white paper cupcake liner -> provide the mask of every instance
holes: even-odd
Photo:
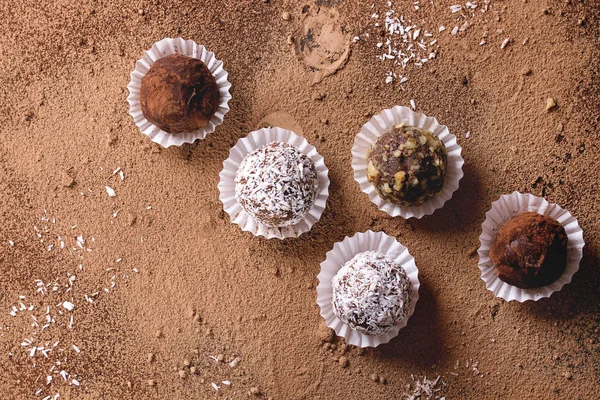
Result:
[[[481,277],[485,284],[487,289],[493,292],[496,296],[508,301],[526,302],[530,300],[534,301],[551,296],[555,292],[561,290],[564,285],[570,283],[574,274],[578,271],[583,252],[584,243],[582,230],[579,225],[577,219],[566,210],[554,203],[550,203],[544,199],[530,194],[522,194],[518,192],[514,192],[509,195],[502,195],[499,200],[492,203],[492,207],[486,214],[486,218],[482,225],[482,233],[479,238],[481,245],[478,250],[479,258],[479,267],[481,271]],[[567,268],[561,277],[551,284],[543,287],[526,289],[516,287],[504,282],[498,277],[498,273],[489,256],[489,249],[492,241],[501,225],[511,218],[520,213],[530,211],[556,219],[564,228],[568,237],[567,250]]]
[[[135,69],[130,75],[131,79],[128,88],[130,93],[127,99],[130,106],[129,114],[133,117],[135,123],[143,134],[147,136],[154,142],[164,147],[175,146],[180,146],[185,143],[192,143],[198,139],[204,139],[206,135],[215,131],[216,127],[222,123],[225,115],[229,110],[228,101],[232,98],[229,92],[231,85],[227,79],[228,74],[223,68],[223,62],[216,59],[214,53],[206,50],[204,46],[198,45],[193,41],[180,38],[165,38],[154,44],[150,50],[144,52],[143,57],[136,62]],[[145,118],[141,109],[140,96],[141,81],[154,63],[159,59],[174,54],[179,54],[199,59],[207,66],[214,77],[218,86],[220,95],[220,103],[215,113],[206,127],[192,132],[171,134],[159,128]]]
[[[239,139],[235,146],[230,151],[229,158],[224,161],[219,183],[220,199],[224,207],[224,211],[228,213],[232,222],[239,225],[242,230],[250,232],[257,236],[263,236],[269,239],[274,238],[281,239],[297,237],[306,232],[319,220],[326,206],[329,185],[328,170],[324,162],[324,158],[318,153],[315,147],[311,145],[302,137],[295,134],[294,132],[277,127],[270,127],[251,132],[247,137]],[[314,204],[302,221],[292,226],[284,227],[270,227],[257,221],[248,214],[244,210],[235,198],[235,178],[240,164],[247,154],[271,142],[282,142],[290,144],[309,157],[313,162],[317,171],[319,186],[318,193]]]
[[[372,117],[361,129],[357,135],[352,150],[352,165],[355,180],[359,183],[361,190],[368,195],[372,202],[381,210],[394,217],[400,216],[406,219],[413,217],[418,219],[426,215],[431,215],[435,210],[443,207],[444,203],[450,199],[459,186],[459,182],[463,175],[462,167],[464,163],[461,153],[462,149],[458,144],[455,136],[451,134],[446,126],[440,125],[436,119],[413,111],[407,107],[395,106],[393,108],[384,110],[379,114]],[[413,206],[407,207],[394,204],[382,198],[376,191],[372,183],[367,180],[367,152],[376,141],[378,137],[392,130],[394,126],[401,123],[426,129],[439,138],[444,144],[448,153],[447,172],[442,191],[419,206]]]
[[[419,296],[418,292],[420,285],[418,277],[418,270],[413,257],[405,246],[399,243],[396,239],[381,232],[366,231],[362,233],[358,233],[351,237],[347,237],[341,242],[336,243],[331,251],[327,252],[325,261],[321,263],[321,270],[318,276],[319,282],[317,289],[317,302],[320,308],[320,314],[325,320],[328,327],[334,329],[337,335],[343,337],[347,344],[363,347],[376,347],[381,344],[389,342],[393,338],[398,335],[399,330],[407,325],[408,320],[414,312]],[[411,300],[410,309],[407,317],[390,331],[381,335],[375,336],[366,335],[353,329],[342,321],[335,315],[332,305],[333,290],[332,285],[333,278],[345,263],[350,260],[356,255],[366,251],[375,251],[383,254],[403,267],[411,282]]]

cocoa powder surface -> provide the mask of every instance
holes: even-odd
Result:
[[[414,381],[437,380],[435,396],[451,399],[477,398],[528,399],[596,398],[600,379],[598,244],[600,232],[597,167],[599,163],[598,10],[593,1],[491,1],[486,12],[451,13],[452,2],[399,2],[350,0],[305,2],[287,0],[253,1],[78,1],[17,0],[0,4],[0,216],[0,389],[12,398],[109,399],[270,398],[275,399],[396,398],[417,393]],[[224,160],[237,140],[265,123],[297,127],[325,158],[331,183],[327,209],[311,232],[293,240],[269,241],[241,231],[222,210],[217,185]],[[465,175],[451,201],[433,215],[415,221],[392,218],[375,207],[353,179],[350,150],[357,132],[371,116],[395,105],[411,105],[449,127],[463,149]],[[316,276],[327,251],[346,236],[367,230],[384,231],[408,247],[420,270],[420,298],[407,327],[390,343],[367,351],[351,347],[325,329],[316,301]],[[478,235],[490,203],[513,190],[532,193],[562,205],[578,218],[586,243],[579,272],[562,291],[536,303],[506,303],[485,289],[477,264]],[[193,144],[164,150],[140,133],[128,113],[127,84],[136,60],[157,40],[180,36],[204,45],[224,62],[232,87],[231,110],[213,135]],[[385,34],[372,16],[392,9],[435,35],[436,57],[423,65],[401,68],[380,60]],[[302,23],[322,32],[335,32],[335,38],[308,58],[294,49],[308,31]],[[407,82],[384,82],[391,71],[409,78]],[[546,111],[547,98],[552,98],[558,106]]]

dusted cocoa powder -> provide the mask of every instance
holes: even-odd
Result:
[[[566,269],[567,259],[567,236],[564,228],[558,221],[534,212],[524,212],[510,219],[500,227],[490,246],[490,257],[498,271],[500,279],[509,284],[521,288],[534,288],[548,285],[557,280]]]
[[[156,61],[142,79],[140,94],[140,101],[143,114],[151,122],[163,130],[170,133],[189,132],[204,128],[216,111],[220,100],[218,87],[215,79],[208,68],[201,60],[181,55],[170,55]]]

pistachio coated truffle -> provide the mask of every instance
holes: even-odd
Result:
[[[403,206],[418,206],[437,194],[442,190],[446,174],[447,162],[447,152],[444,144],[430,132],[418,127],[399,124],[390,131],[380,136],[367,152],[367,179],[373,184],[375,189],[380,196],[391,203]]]

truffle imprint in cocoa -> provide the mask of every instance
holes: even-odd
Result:
[[[191,132],[206,127],[217,109],[220,101],[220,96],[217,83],[207,66],[201,60],[181,55],[170,55],[156,61],[142,79],[140,93],[141,108],[144,115],[149,121],[161,129],[169,133]]]
[[[444,144],[428,130],[413,126],[398,124],[390,131],[380,136],[367,152],[367,179],[373,184],[375,189],[380,196],[391,203],[403,206],[418,206],[441,191],[443,187],[446,174],[447,162],[447,152]]]
[[[557,280],[565,272],[567,261],[567,236],[564,228],[558,221],[534,212],[525,212],[517,215],[509,220],[500,227],[490,246],[490,258],[497,270],[501,280],[511,285],[521,288],[533,288],[546,286]]]

